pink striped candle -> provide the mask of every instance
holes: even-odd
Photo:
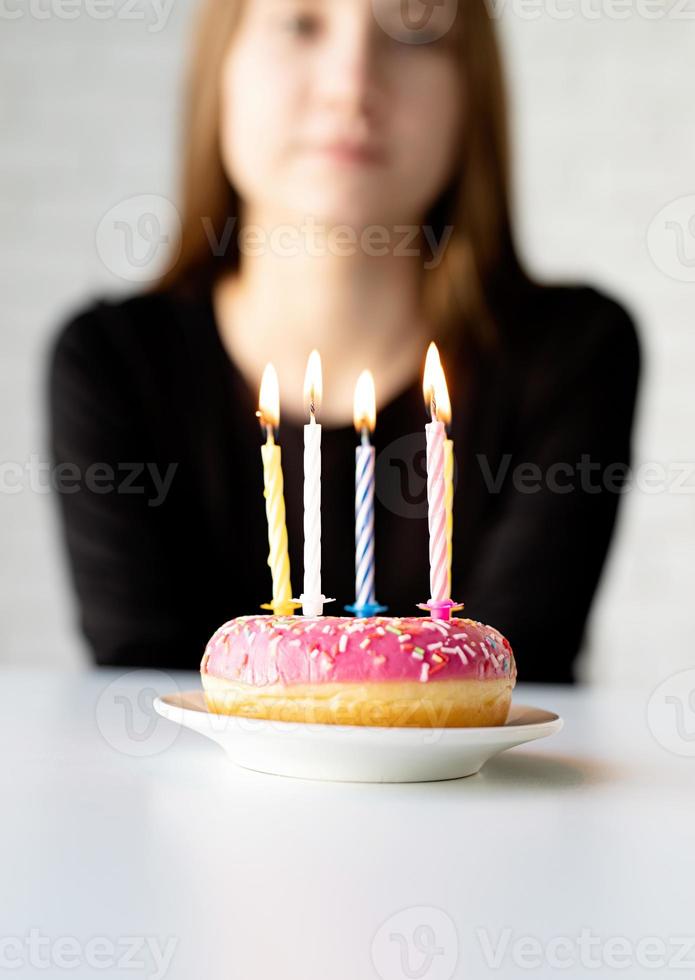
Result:
[[[451,599],[448,568],[448,554],[446,524],[446,501],[444,471],[444,445],[446,437],[445,425],[434,416],[433,420],[426,425],[427,461],[427,483],[430,573],[430,597],[432,602],[441,602]]]
[[[420,604],[420,608],[428,609],[434,619],[449,619],[453,610],[462,608],[462,605],[451,600],[451,581],[447,521],[447,496],[445,466],[447,434],[445,425],[441,418],[441,408],[446,413],[448,407],[448,392],[436,345],[432,342],[428,349],[424,375],[423,390],[425,401],[430,410],[431,420],[426,426],[428,521],[429,532],[430,598],[428,603]]]

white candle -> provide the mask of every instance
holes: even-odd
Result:
[[[304,570],[303,593],[300,599],[305,616],[322,616],[324,603],[332,600],[326,598],[321,591],[321,426],[316,419],[322,395],[322,377],[320,355],[314,350],[310,355],[306,370],[304,392],[310,414],[310,422],[304,426]]]
[[[311,598],[315,598],[321,595],[321,515],[320,511],[321,495],[321,425],[317,423],[312,412],[311,422],[304,426],[304,580],[303,599],[305,607],[309,604]],[[304,615],[319,615],[321,611],[309,611],[305,608]]]

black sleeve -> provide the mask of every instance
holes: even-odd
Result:
[[[73,580],[79,606],[80,624],[97,664],[127,666],[179,666],[177,651],[186,648],[185,626],[177,609],[169,545],[161,523],[163,510],[157,503],[159,492],[146,467],[153,459],[142,411],[111,330],[103,329],[113,310],[104,304],[75,319],[60,332],[51,352],[49,367],[49,427],[54,489],[58,500]]]
[[[619,503],[629,484],[632,423],[640,369],[640,347],[632,321],[620,306],[600,297],[600,302],[568,330],[561,322],[550,331],[523,384],[514,453],[505,454],[506,475],[499,496],[497,518],[482,538],[476,563],[466,587],[466,614],[494,624],[509,638],[517,658],[520,680],[543,682],[573,682],[573,663],[583,638],[585,624],[610,543]]]

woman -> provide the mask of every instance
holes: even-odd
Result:
[[[207,0],[189,90],[180,257],[155,291],[123,302],[97,304],[66,326],[56,342],[51,365],[52,446],[55,460],[80,476],[59,495],[84,633],[99,664],[195,668],[207,637],[224,619],[255,612],[270,593],[258,426],[254,417],[260,374],[269,359],[277,365],[282,396],[282,443],[293,590],[301,592],[303,375],[309,350],[319,347],[324,367],[323,438],[323,582],[335,615],[354,598],[354,472],[353,387],[364,366],[375,375],[378,400],[377,596],[392,615],[411,614],[429,596],[421,375],[426,344],[437,339],[449,383],[458,474],[455,502],[453,596],[465,602],[465,615],[492,623],[510,638],[524,681],[570,681],[624,486],[639,368],[639,350],[633,323],[618,305],[588,288],[541,288],[527,279],[514,249],[510,218],[503,86],[493,31],[483,0],[429,6],[373,0]]]

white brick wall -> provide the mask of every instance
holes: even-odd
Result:
[[[523,247],[535,270],[549,277],[569,277],[596,282],[626,301],[639,320],[646,364],[635,444],[636,463],[695,460],[690,420],[695,404],[692,376],[695,354],[695,284],[675,281],[657,269],[647,250],[646,233],[652,219],[672,199],[695,193],[695,149],[691,95],[695,81],[695,20],[668,19],[668,5],[661,20],[647,21],[633,9],[628,20],[574,18],[562,22],[545,15],[534,21],[508,16],[504,22],[516,116],[517,196]],[[617,683],[650,683],[694,662],[692,590],[695,583],[695,496],[670,493],[651,495],[635,490],[626,495],[618,532],[592,619],[589,648],[583,664],[585,677]],[[695,260],[695,235],[689,241],[690,254]]]
[[[691,376],[695,355],[695,283],[679,282],[659,271],[647,251],[646,233],[651,220],[668,201],[695,193],[692,93],[695,87],[695,20],[674,17],[675,5],[611,0],[497,0],[506,49],[513,106],[520,241],[534,271],[542,276],[594,281],[624,299],[638,316],[647,360],[636,441],[637,459],[664,462],[695,460],[690,421],[695,405]],[[140,0],[133,10],[145,19],[125,20],[122,7],[103,7],[119,15],[102,21],[87,15],[86,0],[77,0],[78,17],[70,21],[57,16],[59,0],[40,0],[41,11],[54,11],[43,21],[29,14],[29,0],[7,0],[1,5],[0,60],[2,151],[0,158],[0,256],[2,260],[2,458],[24,462],[34,453],[45,454],[42,404],[45,344],[64,314],[92,295],[124,288],[102,267],[94,246],[95,228],[107,209],[124,198],[141,193],[172,194],[175,182],[176,108],[181,62],[190,24],[191,0],[177,0],[162,30],[150,31],[157,9]],[[695,585],[695,497],[681,494],[650,495],[636,490],[627,495],[618,534],[595,612],[583,669],[587,678],[649,683],[693,662],[691,591]],[[73,613],[50,498],[28,490],[2,496],[0,515],[4,559],[1,570],[0,661],[80,663],[85,655],[73,629]],[[591,12],[603,11],[595,20],[581,14],[580,3]],[[663,16],[649,21],[639,13],[643,8]],[[564,21],[552,15],[555,8],[571,13]],[[694,235],[686,243],[695,259]]]

